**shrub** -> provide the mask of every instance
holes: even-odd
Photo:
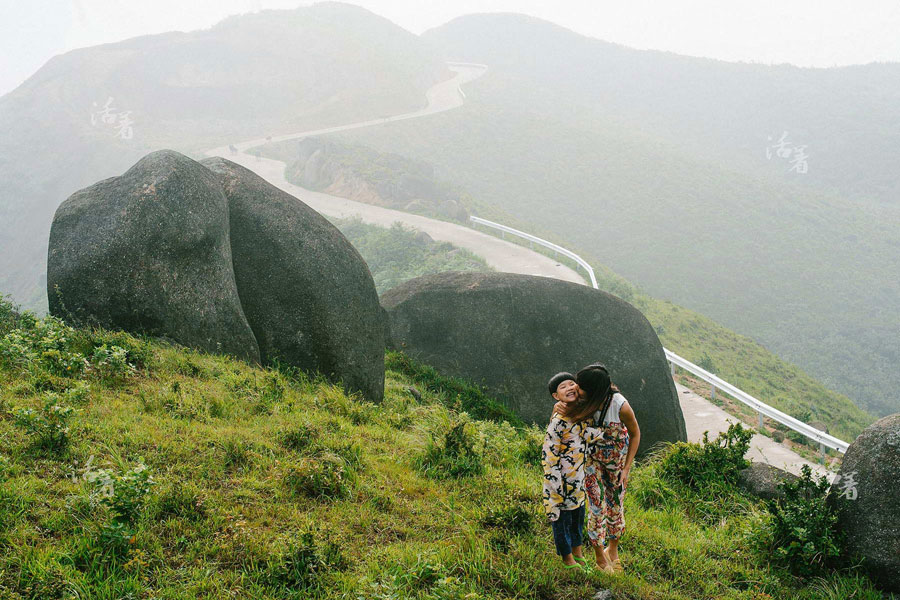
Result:
[[[53,452],[60,452],[68,446],[70,440],[68,422],[75,411],[70,407],[61,405],[59,395],[49,391],[46,395],[46,401],[44,406],[41,410],[27,409],[19,409],[14,412],[15,423],[34,439],[37,447]]]
[[[284,479],[285,484],[293,493],[313,498],[321,498],[331,500],[337,500],[350,498],[352,494],[353,473],[342,458],[333,454],[322,454],[315,457],[308,457],[289,467]]]
[[[433,432],[423,455],[416,460],[416,467],[425,475],[436,479],[453,478],[480,475],[484,470],[482,454],[479,450],[477,440],[470,429],[471,425],[465,417],[452,424],[450,428],[439,441]]]
[[[697,362],[697,365],[710,373],[716,373],[717,367],[713,359],[709,355],[708,353],[704,353],[703,357]]]
[[[147,496],[154,482],[146,465],[142,459],[135,466],[122,472],[112,469],[87,470],[82,477],[93,487],[92,499],[96,502],[109,508],[113,516],[113,522],[131,526],[136,520]]]
[[[72,348],[77,332],[57,318],[50,316],[43,319],[23,318],[20,328],[10,331],[0,341],[0,357],[9,364],[21,367],[27,367],[34,364],[47,369],[51,373],[64,376],[79,376],[88,364],[83,355]]]
[[[736,485],[739,471],[749,466],[749,462],[744,457],[749,448],[754,431],[743,428],[740,423],[731,423],[727,431],[719,434],[713,442],[708,439],[708,432],[704,432],[703,439],[701,444],[679,442],[673,445],[671,449],[663,458],[661,464],[661,476],[680,482],[695,490],[711,487],[723,482]]]
[[[535,431],[528,431],[521,434],[522,443],[519,448],[518,457],[524,464],[537,466],[541,464],[542,458],[543,436]]]
[[[837,517],[834,511],[826,501],[829,485],[827,478],[823,476],[816,481],[809,466],[803,464],[800,479],[794,482],[786,481],[779,484],[784,496],[767,502],[772,516],[768,529],[769,547],[776,562],[785,566],[795,575],[807,577],[821,574],[840,554],[841,540],[839,531],[835,527]]]
[[[101,344],[93,350],[90,362],[101,376],[115,379],[124,377],[134,372],[134,366],[127,361],[128,351],[120,346]]]

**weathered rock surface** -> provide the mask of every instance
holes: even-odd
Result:
[[[227,203],[216,177],[200,164],[176,152],[165,150],[149,154],[120,176],[103,180],[70,196],[57,210],[50,233],[47,280],[50,313],[71,321],[168,337],[183,344],[209,351],[220,351],[251,360],[260,359],[256,341],[242,310],[233,274]]]
[[[829,492],[829,500],[838,512],[838,526],[846,535],[849,550],[865,558],[866,566],[875,581],[889,591],[900,592],[900,494],[897,489],[900,478],[900,413],[882,418],[868,427],[849,447],[843,458],[841,469]]]
[[[753,462],[751,466],[740,471],[738,482],[741,488],[750,493],[763,499],[773,499],[783,496],[778,487],[780,482],[790,482],[798,480],[798,476],[766,463]]]
[[[609,294],[580,285],[547,278],[501,273],[446,273],[415,278],[383,294],[381,303],[389,313],[391,345],[451,376],[459,376],[479,384],[527,420],[543,425],[548,421],[553,403],[546,390],[547,379],[554,373],[564,370],[574,371],[590,362],[603,361],[635,412],[643,435],[639,455],[645,453],[657,442],[686,440],[684,420],[661,344],[649,322],[633,306]]]
[[[269,365],[279,362],[322,374],[375,402],[383,399],[385,318],[371,275],[361,256],[336,228],[309,207],[243,167],[221,158],[208,159],[202,164],[171,150],[149,154],[121,176],[108,179],[78,192],[61,205],[53,222],[48,257],[48,288],[51,312],[69,321],[165,337],[191,347],[228,354]]]
[[[348,390],[361,392],[368,400],[379,401],[383,398],[384,378],[384,329],[382,311],[369,269],[357,251],[338,230],[319,214],[292,196],[273,186],[248,169],[222,158],[209,158],[200,162],[218,178],[228,202],[235,278],[245,313],[258,342],[263,364],[279,361],[310,371],[318,371],[336,380],[342,380]]]

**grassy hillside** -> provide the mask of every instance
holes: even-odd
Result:
[[[0,288],[28,307],[46,307],[44,274],[50,222],[57,206],[73,192],[106,177],[118,175],[148,152],[168,147],[189,154],[245,139],[337,124],[414,110],[422,106],[426,89],[450,73],[429,45],[418,37],[361,8],[345,4],[323,3],[290,10],[265,11],[232,17],[206,30],[145,36],[116,43],[76,50],[53,58],[22,85],[0,99],[0,248]]]
[[[679,58],[654,54],[640,59],[655,68],[633,69],[618,54],[636,53],[589,40],[546,24],[523,24],[516,18],[490,20],[504,34],[486,38],[466,33],[463,22],[452,49],[473,46],[455,56],[492,64],[488,74],[466,86],[467,104],[460,109],[413,122],[401,122],[341,134],[338,138],[433,163],[437,176],[463,187],[481,204],[490,205],[549,231],[595,256],[655,297],[668,299],[703,314],[759,342],[873,412],[883,414],[900,409],[894,392],[900,384],[896,336],[900,321],[900,280],[895,276],[900,259],[900,204],[842,194],[838,188],[808,185],[754,167],[731,152],[708,153],[705,134],[688,135],[690,128],[669,132],[658,123],[673,116],[665,93],[643,99],[640,111],[621,108],[617,89],[630,90]],[[710,60],[688,66],[717,82],[720,71],[752,88],[753,80]],[[768,82],[787,93],[791,79],[786,76]],[[704,132],[723,120],[742,121],[731,113],[706,125]],[[703,104],[720,101],[729,111],[732,105],[714,94]],[[691,99],[696,90],[691,87],[680,91]],[[777,95],[771,102],[784,106],[791,107]],[[552,29],[554,45],[544,44]],[[644,115],[658,108],[653,121]],[[525,39],[530,50],[518,52]],[[880,145],[891,145],[883,133]]]
[[[53,320],[15,319],[4,303],[0,320],[0,551],[0,598],[126,598],[365,598],[582,600],[607,587],[622,599],[880,599],[866,579],[848,567],[798,579],[784,567],[771,564],[771,520],[763,506],[726,485],[715,494],[671,480],[673,458],[657,460],[635,469],[627,500],[628,530],[621,546],[626,575],[613,576],[561,570],[540,510],[539,428],[514,428],[503,409],[463,382],[445,379],[399,355],[389,355],[385,402],[376,406],[347,396],[337,387],[289,370],[263,370],[243,363],[113,332],[71,330]],[[695,451],[687,446],[670,454],[683,459]]]

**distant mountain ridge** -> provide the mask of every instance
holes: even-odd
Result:
[[[336,3],[324,3],[292,10],[268,11],[228,18],[208,30],[145,36],[117,43],[76,50],[54,58],[14,91],[0,98],[0,228],[0,290],[29,307],[46,307],[43,278],[48,230],[53,210],[71,193],[102,178],[117,175],[144,154],[164,147],[190,153],[247,137],[382,116],[421,108],[427,88],[450,74],[439,55],[422,40],[385,19],[358,7]]]

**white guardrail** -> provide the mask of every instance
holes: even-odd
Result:
[[[720,378],[678,355],[664,348],[665,355],[672,368],[673,376],[676,365],[710,384],[713,399],[718,389],[757,411],[759,421],[759,430],[763,429],[763,418],[767,417],[786,426],[810,439],[819,443],[823,454],[825,448],[831,448],[843,453],[847,450],[849,444],[809,425],[768,405]],[[532,235],[513,228],[477,217],[471,215],[470,220],[474,223],[515,235],[552,250],[573,260],[588,273],[591,284],[595,289],[599,289],[594,272],[590,265],[578,255],[562,247]]]

